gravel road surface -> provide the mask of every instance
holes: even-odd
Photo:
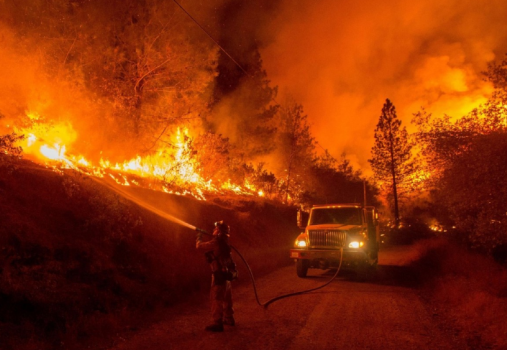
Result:
[[[307,349],[383,349],[439,349],[446,350],[467,349],[463,342],[453,337],[449,328],[444,325],[439,316],[421,298],[408,264],[417,257],[417,250],[404,248],[391,248],[381,252],[377,274],[370,280],[358,283],[353,273],[344,271],[328,286],[315,292],[282,299],[273,303],[266,309],[256,303],[251,284],[243,283],[234,288],[236,327],[226,327],[224,333],[210,333],[203,330],[210,320],[209,303],[205,297],[178,305],[167,310],[167,318],[147,329],[119,337],[113,350],[145,349],[149,350],[174,349],[286,349],[290,350]],[[295,266],[285,266],[257,280],[259,298],[264,302],[279,295],[316,287],[328,281],[336,270],[309,270],[309,278],[303,279],[296,277]]]

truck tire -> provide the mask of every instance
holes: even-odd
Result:
[[[354,279],[359,282],[364,282],[368,281],[371,277],[372,273],[372,267],[366,262],[364,262],[358,266],[355,271],[355,277]]]
[[[309,267],[309,261],[305,259],[297,259],[296,264],[296,268],[297,276],[301,278],[305,278],[307,276],[307,272]]]

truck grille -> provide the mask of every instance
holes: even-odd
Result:
[[[309,236],[310,248],[342,247],[345,245],[346,237],[346,232],[338,230],[309,230]]]

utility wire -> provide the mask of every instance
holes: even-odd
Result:
[[[213,38],[199,22],[198,23],[196,19],[194,19],[192,15],[187,11],[175,0],[172,1],[185,12],[190,19],[197,25],[198,25],[201,30],[219,47],[222,52],[230,58],[232,62],[240,68],[248,77],[252,78],[252,74],[251,76],[231,55],[218,43],[218,41]],[[276,98],[273,97],[273,101],[277,104],[279,104],[276,99]]]
[[[203,26],[201,26],[193,16],[181,5],[175,0],[173,0],[176,5],[182,9],[192,21],[196,23],[203,32],[220,48],[222,52],[228,56],[248,77],[249,75],[245,69],[225,50],[206,30]]]

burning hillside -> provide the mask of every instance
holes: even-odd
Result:
[[[41,123],[40,118],[37,114],[27,113],[31,126],[26,128],[14,128],[15,133],[25,136],[16,145],[24,150],[27,158],[40,162],[52,167],[57,171],[64,169],[73,169],[87,175],[98,177],[108,176],[122,186],[141,186],[166,192],[184,195],[190,195],[198,199],[205,199],[205,193],[220,194],[233,194],[263,196],[264,192],[258,189],[246,179],[243,184],[233,184],[230,180],[214,183],[212,178],[205,180],[199,170],[200,165],[194,156],[192,148],[193,139],[189,134],[188,129],[177,129],[175,134],[168,138],[171,142],[164,148],[157,149],[146,156],[138,155],[134,158],[120,163],[114,163],[106,159],[100,158],[98,164],[94,164],[82,155],[77,155],[67,151],[74,141],[77,135],[70,123],[55,124],[47,123]]]

